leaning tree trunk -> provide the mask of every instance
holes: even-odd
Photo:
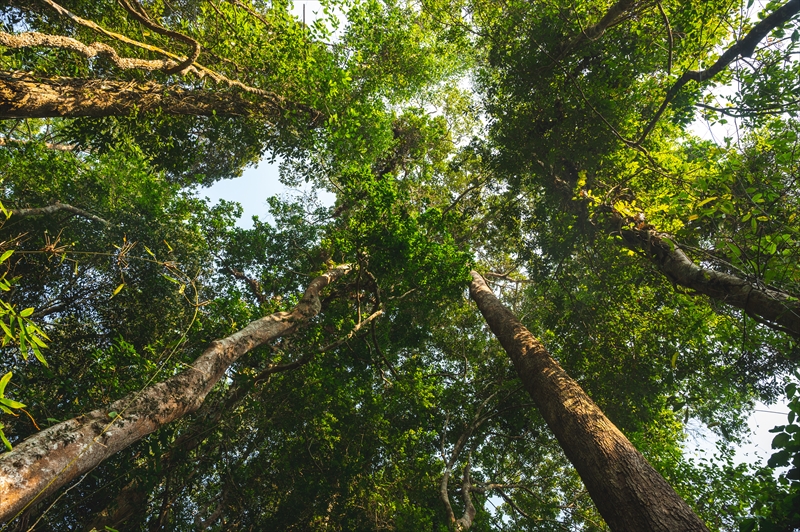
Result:
[[[252,322],[239,331],[221,340],[215,340],[195,361],[190,368],[164,381],[127,396],[108,406],[50,427],[30,437],[0,457],[0,523],[10,521],[36,501],[45,497],[83,473],[91,470],[107,458],[167,424],[198,409],[206,396],[234,361],[256,347],[292,332],[301,324],[317,314],[321,310],[320,293],[323,288],[349,271],[349,265],[342,265],[313,280],[298,305],[290,312],[278,312]]]
[[[779,290],[766,287],[731,274],[704,268],[694,263],[674,241],[670,236],[647,228],[639,229],[617,229],[626,246],[633,250],[643,252],[660,271],[674,284],[690,289],[714,299],[743,310],[746,314],[764,325],[800,338],[800,303],[795,295]],[[609,218],[620,227],[623,219],[619,215]]]
[[[272,93],[245,96],[233,88],[227,90],[189,89],[174,85],[165,85],[153,82],[134,82],[110,80],[56,77],[52,78],[37,77],[25,72],[0,72],[0,119],[21,118],[129,116],[135,113],[148,113],[157,111],[173,115],[257,117],[276,124],[289,115],[304,117],[311,126],[321,123],[321,113],[305,105],[292,102]]]
[[[511,358],[524,385],[570,461],[574,465],[599,511],[614,532],[670,532],[707,531],[705,525],[664,479],[645,459],[576,383],[549,354],[542,345],[494,295],[480,275],[473,271],[470,293],[493,332]]]

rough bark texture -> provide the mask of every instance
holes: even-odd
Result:
[[[136,112],[147,113],[159,110],[168,114],[179,115],[256,117],[277,123],[288,111],[307,116],[309,124],[314,125],[321,116],[319,112],[302,105],[287,102],[276,95],[254,95],[248,99],[235,90],[186,89],[176,85],[166,85],[153,82],[129,82],[93,79],[65,78],[61,77],[40,79],[23,72],[10,73],[0,73],[0,119],[19,118],[127,116]]]
[[[68,212],[105,225],[109,225],[109,222],[95,215],[66,203],[56,202],[55,204],[44,207],[32,208],[26,208],[8,209],[12,216],[20,217],[24,217],[44,215],[50,215],[60,211]]]
[[[695,291],[743,310],[750,316],[763,324],[800,338],[800,302],[788,293],[758,285],[734,275],[700,267],[691,260],[678,246],[670,241],[668,236],[649,229],[621,229],[619,232],[630,249],[644,252],[656,267],[675,284]]]
[[[319,295],[323,288],[349,271],[349,266],[344,265],[314,279],[293,311],[276,313],[255,321],[225,339],[214,341],[195,361],[190,368],[164,381],[127,396],[108,406],[50,427],[23,441],[10,452],[0,456],[0,522],[7,522],[36,500],[45,497],[78,476],[90,470],[107,458],[170,422],[198,409],[206,396],[232,363],[253,348],[292,332],[301,323],[316,315],[321,307]],[[109,416],[110,411],[120,413],[113,421]]]
[[[67,49],[80,54],[89,59],[101,55],[106,57],[122,70],[139,69],[148,71],[159,70],[165,71],[180,65],[176,61],[168,59],[164,60],[148,60],[133,58],[126,58],[120,57],[115,49],[104,43],[96,42],[86,45],[75,39],[65,36],[44,34],[39,32],[28,32],[17,34],[11,34],[0,31],[0,45],[11,48],[46,47]]]
[[[556,437],[567,457],[576,468],[599,511],[614,532],[666,532],[707,531],[705,525],[583,391],[552,358],[542,345],[493,294],[481,276],[473,271],[470,293],[493,332],[512,359],[523,384]]]

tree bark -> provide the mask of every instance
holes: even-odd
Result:
[[[600,513],[614,532],[667,532],[708,531],[703,523],[660,475],[601,411],[574,380],[569,377],[543,346],[494,295],[480,275],[473,271],[470,293],[493,332],[511,358],[524,385],[567,456],[578,472]]]
[[[12,216],[21,218],[25,217],[45,215],[50,215],[60,211],[65,211],[79,216],[109,226],[109,222],[104,219],[90,213],[82,209],[73,206],[69,204],[63,203],[57,201],[52,205],[43,207],[31,208],[24,208],[8,209]]]
[[[290,312],[279,312],[252,322],[239,331],[221,340],[215,340],[195,361],[190,368],[164,381],[127,396],[108,406],[50,427],[30,437],[0,458],[0,522],[9,522],[35,501],[45,497],[72,480],[95,467],[107,458],[170,422],[198,409],[209,392],[224,374],[228,367],[241,356],[258,346],[294,331],[298,325],[315,316],[321,310],[320,293],[323,288],[349,271],[350,265],[342,265],[313,280],[298,305]]]
[[[248,99],[234,89],[223,90],[189,89],[176,85],[166,85],[153,82],[120,81],[58,77],[40,79],[23,72],[0,73],[0,119],[19,118],[127,116],[137,113],[147,113],[159,110],[167,114],[177,115],[257,117],[277,122],[288,112],[295,112],[307,116],[310,126],[320,121],[321,113],[307,106],[288,102],[277,95],[253,95]]]
[[[743,310],[750,316],[764,325],[789,334],[795,337],[800,337],[800,300],[788,293],[756,284],[731,274],[701,267],[694,263],[668,236],[649,229],[622,229],[618,231],[628,248],[645,253],[656,267],[674,284],[684,287]]]

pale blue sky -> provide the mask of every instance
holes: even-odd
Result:
[[[210,187],[199,189],[197,193],[198,197],[208,197],[214,205],[221,199],[238,202],[243,207],[243,215],[236,224],[241,228],[252,228],[252,216],[257,216],[262,220],[271,220],[268,211],[267,198],[272,196],[289,197],[297,197],[313,191],[310,185],[304,188],[290,188],[285,186],[280,182],[278,173],[279,161],[272,164],[263,161],[256,166],[247,168],[241,177],[234,179],[227,179],[219,181]],[[317,190],[318,202],[325,206],[332,206],[336,197],[332,194],[323,190]]]

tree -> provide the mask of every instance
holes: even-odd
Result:
[[[178,408],[72,475],[57,475],[51,487],[75,479],[52,503],[33,504],[9,525],[18,528],[340,528],[605,529],[598,511],[613,529],[675,528],[622,501],[608,502],[603,492],[615,479],[595,470],[634,463],[650,484],[643,488],[630,473],[618,482],[697,528],[733,529],[767,487],[753,483],[736,492],[723,478],[746,478],[744,469],[698,465],[680,454],[683,426],[693,417],[732,441],[753,398],[775,398],[783,375],[796,365],[795,104],[791,98],[796,0],[767,6],[758,24],[720,2],[584,2],[568,8],[541,3],[402,4],[365,2],[347,6],[345,31],[331,44],[336,15],[310,25],[289,15],[287,5],[241,2],[56,3],[46,0],[40,6],[5,6],[3,112],[3,170],[10,221],[3,229],[16,247],[8,274],[19,278],[7,297],[12,307],[31,308],[50,337],[50,368],[21,366],[12,347],[4,361],[28,404],[35,403],[52,426],[39,434],[23,417],[7,422],[13,456],[22,456],[38,441],[88,419],[128,420],[114,400],[160,389],[175,380],[200,378],[189,366],[212,341],[292,308],[311,277],[346,263],[354,270],[320,301],[321,314],[296,331],[227,363],[192,396],[191,406]],[[558,417],[524,370],[519,381],[462,295],[475,260],[509,304],[575,379],[568,387],[601,421],[570,433],[572,410]],[[337,205],[329,210],[271,200],[275,226],[259,222],[249,231],[233,228],[234,205],[207,206],[186,193],[196,184],[236,175],[265,151],[283,158],[284,181],[309,181],[337,192]],[[695,104],[708,113],[732,113],[712,102],[701,83],[736,75],[745,89],[732,98],[748,129],[735,144],[719,145],[686,137]],[[586,461],[577,446],[598,454],[611,436],[627,459]],[[472,69],[478,97],[460,88],[459,77]],[[711,304],[672,289],[680,285],[711,297]],[[149,384],[158,368],[176,375],[158,385]],[[492,494],[504,501],[498,510],[488,511]],[[20,501],[46,493],[35,486]],[[731,509],[723,514],[709,500]]]

